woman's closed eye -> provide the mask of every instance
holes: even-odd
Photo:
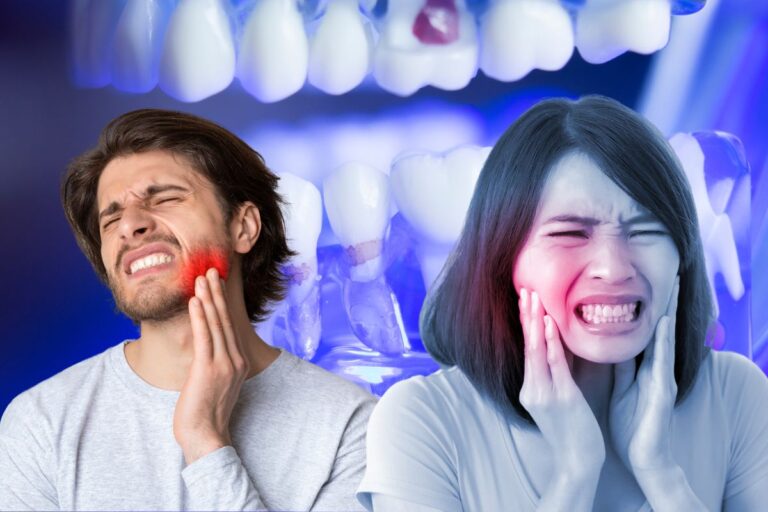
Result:
[[[583,230],[571,230],[567,231],[559,231],[548,234],[549,237],[559,238],[561,237],[566,238],[570,237],[571,238],[583,238],[585,239],[589,237],[588,233]]]
[[[656,236],[665,236],[668,234],[666,231],[649,229],[650,230],[633,230],[629,232],[629,237]]]

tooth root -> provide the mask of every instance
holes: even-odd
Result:
[[[157,85],[163,38],[173,6],[172,0],[129,0],[119,20],[115,33],[112,49],[112,62],[111,73],[113,85],[123,91],[138,93],[148,92]]]
[[[311,41],[307,77],[309,82],[324,92],[335,95],[342,94],[352,89],[362,82],[370,68],[373,39],[371,24],[359,13],[357,0],[335,0],[330,3]]]
[[[278,191],[284,200],[282,211],[286,228],[286,236],[290,249],[299,253],[290,260],[295,270],[302,270],[289,288],[288,297],[290,304],[298,305],[303,303],[315,283],[317,274],[317,242],[322,226],[322,204],[319,190],[312,183],[290,173],[281,173],[278,185]]]
[[[591,0],[577,13],[576,30],[576,45],[583,59],[593,64],[600,64],[608,61],[629,50],[644,54],[650,54],[664,47],[669,37],[671,12],[668,0],[622,0],[621,2],[601,0]]]
[[[553,71],[561,69],[570,59],[574,48],[574,37],[571,19],[566,9],[558,1],[544,0],[495,0],[482,20],[480,66],[485,74],[498,80],[511,81],[520,79],[534,69],[539,69]]]
[[[350,269],[352,279],[358,281],[371,281],[383,273],[383,260],[381,252],[381,244],[389,224],[391,200],[389,182],[386,174],[368,165],[357,162],[351,162],[341,166],[326,178],[323,183],[323,195],[326,211],[332,230],[348,253],[354,256],[355,261]]]
[[[192,102],[201,100],[225,89],[231,82],[234,76],[235,64],[235,49],[230,27],[230,23],[221,0],[182,0],[171,17],[165,37],[159,76],[160,86],[166,93],[181,101]]]
[[[301,15],[296,6],[295,0],[261,0],[256,5],[249,17],[244,29],[238,57],[237,74],[244,88],[259,100],[265,102],[274,102],[285,98],[300,90],[306,80],[309,57],[309,46]]]

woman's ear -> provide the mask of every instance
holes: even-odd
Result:
[[[241,254],[245,254],[249,252],[255,244],[260,234],[261,226],[260,212],[254,203],[247,201],[240,205],[234,215],[230,224],[230,234],[234,251]]]

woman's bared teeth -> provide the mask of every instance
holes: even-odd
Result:
[[[622,304],[582,304],[577,306],[576,312],[585,323],[594,324],[628,322],[635,321],[639,313],[640,301]]]

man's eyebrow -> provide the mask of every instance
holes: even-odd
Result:
[[[141,195],[145,199],[149,198],[155,195],[168,191],[190,192],[190,190],[181,186],[173,184],[166,184],[162,185],[149,185]],[[114,214],[123,209],[123,206],[119,203],[113,200],[105,209],[100,212],[98,218],[100,222],[103,217]]]
[[[573,223],[588,226],[592,226],[600,224],[603,221],[591,217],[587,217],[569,214],[562,214],[550,218],[543,223],[543,225],[554,223]],[[656,223],[660,222],[656,216],[648,212],[643,212],[627,220],[621,221],[621,225],[626,225],[648,223]]]

